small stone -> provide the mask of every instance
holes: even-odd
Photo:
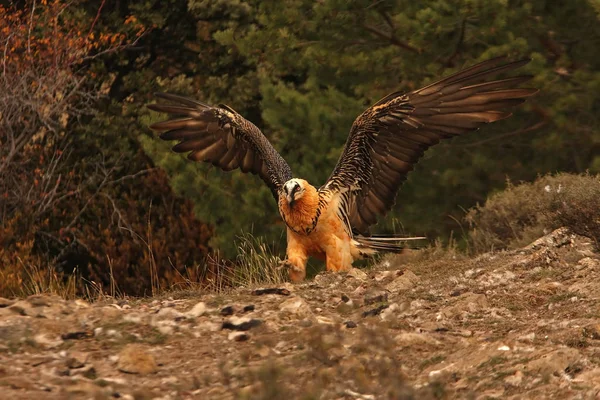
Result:
[[[186,312],[186,315],[191,318],[196,318],[205,314],[207,310],[206,306],[204,302],[199,302],[193,306],[190,310]]]
[[[344,324],[348,329],[352,329],[357,327],[357,324],[353,321],[348,321],[344,322]]]
[[[343,294],[342,293],[341,298],[342,302],[347,303],[351,301],[349,297],[347,295]]]
[[[312,315],[309,305],[300,297],[293,297],[281,303],[279,307],[280,311],[284,312],[288,312],[299,316],[304,317]]]
[[[80,331],[68,332],[61,335],[62,340],[78,340],[91,337],[93,336],[93,331],[89,331],[85,330],[87,331]]]
[[[439,346],[440,342],[429,335],[425,333],[405,332],[396,336],[395,339],[398,344],[404,347],[418,345]]]
[[[0,297],[0,308],[3,308],[11,306],[15,302],[14,300],[10,300],[2,297]]]
[[[532,343],[535,341],[536,335],[534,332],[518,337],[517,339],[519,342]]]
[[[164,319],[181,320],[185,318],[184,314],[178,311],[173,308],[167,307],[169,308],[163,308],[156,314],[156,318],[160,319]]]
[[[239,318],[234,316],[230,318],[230,320],[223,322],[222,329],[226,329],[238,331],[247,331],[254,327],[256,327],[262,324],[262,321],[257,319],[252,319],[248,317]]]
[[[38,344],[46,348],[54,348],[60,346],[63,342],[64,341],[59,338],[53,339],[48,337],[46,334],[39,334],[35,336],[34,336],[33,340]]]
[[[251,312],[255,311],[255,305],[251,304],[244,307],[242,311],[244,313]]]
[[[133,323],[138,324],[142,323],[143,317],[144,316],[140,313],[131,313],[123,316],[123,321],[125,322],[129,322]]]
[[[101,389],[93,383],[85,381],[79,380],[74,385],[68,386],[65,389],[67,393],[73,394],[77,394],[84,395],[89,398],[93,398],[99,393]]]
[[[318,316],[317,315],[316,320],[319,324],[330,325],[334,325],[335,323],[336,322],[332,319],[327,317],[320,316]]]
[[[388,298],[388,296],[387,292],[381,291],[374,291],[367,293],[364,298],[364,304],[366,305],[370,305],[376,303],[386,302]]]
[[[230,316],[234,314],[234,310],[233,306],[227,306],[222,309],[221,308],[220,314],[223,316]]]
[[[240,342],[249,340],[250,337],[248,333],[244,332],[230,332],[228,335],[228,339],[234,341]]]
[[[420,280],[420,278],[410,270],[401,270],[396,272],[396,276],[391,282],[387,284],[385,288],[389,291],[395,293],[406,291],[414,287]]]
[[[362,317],[364,318],[366,317],[379,315],[382,311],[389,307],[387,304],[383,304],[385,305],[381,305],[373,309],[363,312]]]
[[[69,356],[66,361],[66,366],[70,369],[76,369],[81,368],[86,364],[89,357],[88,353],[74,351],[69,354]]]
[[[156,362],[153,355],[149,353],[141,346],[137,344],[128,344],[119,354],[119,358],[117,367],[119,371],[127,373],[138,374],[146,374],[155,373],[157,370]]]
[[[75,376],[79,375],[85,377],[85,378],[93,380],[97,378],[97,372],[93,365],[88,365],[81,368],[71,371],[71,376]]]
[[[559,374],[565,371],[565,369],[582,358],[578,351],[572,348],[565,348],[550,352],[537,359],[530,361],[527,365],[527,370],[533,373],[538,373],[542,375],[546,374],[550,375],[555,374]]]
[[[290,290],[289,290],[285,288],[261,288],[252,291],[252,294],[257,296],[269,294],[274,294],[279,295],[288,296],[291,294]]]
[[[514,375],[511,375],[505,378],[504,381],[507,384],[514,387],[517,387],[521,385],[523,378],[523,374],[521,371],[517,371]]]
[[[502,345],[498,347],[498,350],[501,351],[510,351],[510,347],[506,345]]]
[[[366,280],[368,277],[368,275],[363,271],[359,269],[355,268],[352,268],[348,271],[347,276],[359,280]]]
[[[50,306],[50,303],[48,298],[44,296],[36,295],[32,295],[27,298],[27,302],[29,302],[32,306],[37,307],[45,307]]]

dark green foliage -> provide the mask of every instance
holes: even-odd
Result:
[[[594,54],[600,43],[596,16],[588,2],[504,1],[415,2],[321,1],[295,0],[291,2],[222,0],[217,2],[190,1],[190,17],[197,21],[197,69],[181,75],[170,73],[160,80],[158,89],[190,94],[210,103],[226,102],[261,128],[291,165],[295,175],[318,185],[324,182],[335,164],[353,121],[365,108],[393,90],[412,90],[468,65],[502,54],[518,57],[532,56],[533,62],[522,70],[535,76],[530,85],[541,89],[541,94],[519,108],[511,119],[490,125],[479,132],[440,145],[426,154],[400,193],[397,207],[375,231],[391,231],[400,226],[409,233],[445,237],[459,226],[463,208],[484,201],[489,192],[501,188],[507,176],[516,181],[533,180],[538,174],[561,170],[579,172],[600,170],[598,121],[600,61]],[[269,242],[279,242],[283,231],[274,202],[260,180],[237,173],[224,174],[165,153],[165,146],[144,139],[144,148],[169,172],[176,190],[194,201],[199,217],[216,225],[215,245],[233,257],[235,251],[232,239],[242,231],[252,230],[255,235],[266,235]]]
[[[517,248],[528,244],[545,233],[563,226],[580,235],[588,237],[598,245],[600,241],[600,208],[597,203],[600,198],[600,175],[577,175],[564,173],[553,176],[544,176],[531,183],[524,183],[517,185],[508,184],[507,189],[492,196],[482,205],[469,210],[466,219],[471,227],[469,238],[474,250],[480,252],[496,249]]]

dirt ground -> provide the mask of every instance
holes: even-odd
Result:
[[[190,399],[427,399],[431,398],[504,399],[591,399],[600,397],[600,256],[587,240],[560,229],[517,251],[491,253],[472,258],[441,250],[425,250],[385,259],[375,268],[342,274],[323,273],[300,285],[287,284],[267,290],[243,288],[227,293],[180,292],[156,299],[111,299],[90,304],[82,300],[68,301],[49,296],[35,296],[25,299],[0,299],[0,399]]]

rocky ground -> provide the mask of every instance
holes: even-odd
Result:
[[[35,296],[25,299],[0,299],[0,399],[120,398],[125,399],[280,399],[525,398],[536,399],[597,398],[600,394],[600,256],[588,241],[560,229],[521,250],[487,254],[470,259],[445,251],[427,250],[387,259],[371,270],[354,270],[347,274],[321,274],[301,285],[241,289],[225,294],[180,292],[161,299],[118,299],[88,303],[82,300],[68,301],[49,296]]]

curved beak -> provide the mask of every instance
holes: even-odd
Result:
[[[287,195],[286,194],[286,198],[290,207],[292,207],[294,205],[295,199],[295,193],[292,192]]]

